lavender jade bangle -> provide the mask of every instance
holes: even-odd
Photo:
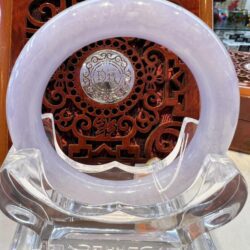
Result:
[[[48,180],[57,191],[74,200],[94,205],[119,202],[134,205],[144,205],[157,203],[162,201],[162,194],[155,183],[152,175],[135,180],[125,181],[108,181],[95,178],[79,172],[62,160],[51,146],[45,134],[41,119],[41,108],[43,96],[47,83],[60,64],[73,53],[84,46],[102,39],[117,37],[137,37],[153,41],[168,48],[178,55],[189,67],[197,80],[201,98],[201,113],[199,125],[196,134],[187,149],[178,176],[164,193],[164,197],[171,198],[184,191],[194,180],[198,173],[205,156],[209,153],[223,154],[227,151],[232,139],[238,119],[239,107],[239,92],[235,70],[228,53],[214,33],[201,21],[192,14],[182,8],[167,1],[155,0],[92,0],[78,4],[62,12],[43,26],[30,40],[21,53],[14,67],[10,80],[7,97],[7,113],[9,129],[14,146],[18,149],[31,148],[40,149],[44,162],[44,167]],[[158,182],[164,187],[168,185],[175,173],[177,165],[177,159],[169,166],[158,173]]]

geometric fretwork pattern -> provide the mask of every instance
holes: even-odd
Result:
[[[239,80],[239,83],[240,87],[245,88],[250,88],[250,53],[248,52],[231,51],[230,53],[234,63]]]
[[[178,137],[183,117],[187,115],[189,106],[185,97],[192,83],[187,81],[192,79],[187,68],[178,57],[164,48],[152,42],[134,38],[116,38],[97,42],[81,49],[75,53],[62,64],[55,73],[47,87],[43,103],[43,112],[50,112],[54,114],[57,132],[60,136],[62,149],[68,156],[77,161],[87,163],[104,163],[114,159],[131,164],[142,163],[153,157],[164,158],[172,151]],[[114,104],[102,104],[94,101],[85,94],[80,83],[80,68],[87,57],[100,49],[110,49],[119,51],[131,61],[135,72],[135,84],[129,95],[123,100]]]

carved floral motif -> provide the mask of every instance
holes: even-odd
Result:
[[[237,74],[239,79],[239,83],[240,87],[246,88],[244,87],[250,88],[250,53],[248,52],[237,52],[231,51],[230,53],[232,57],[233,61],[235,65]]]

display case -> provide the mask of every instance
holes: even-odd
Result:
[[[250,22],[249,18],[250,6],[250,0],[214,0],[214,27],[217,34],[223,41],[224,45],[230,50],[243,51],[250,52]]]
[[[232,58],[235,65],[238,77],[241,96],[241,109],[238,126],[231,148],[233,150],[234,150],[246,153],[250,153],[250,119],[248,115],[249,114],[250,92],[250,17],[250,0],[214,0],[214,29],[216,33],[223,42],[225,46],[230,52]]]

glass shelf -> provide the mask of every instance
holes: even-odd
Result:
[[[250,51],[250,5],[249,0],[241,0],[237,2],[232,0],[218,1],[214,0],[214,29],[217,34],[224,44],[229,50],[238,51]]]
[[[231,25],[223,26],[216,25],[214,28],[215,31],[220,31],[218,30],[225,31],[240,31],[244,32],[245,31],[249,31],[250,33],[250,27],[243,27],[245,26],[239,27]]]

